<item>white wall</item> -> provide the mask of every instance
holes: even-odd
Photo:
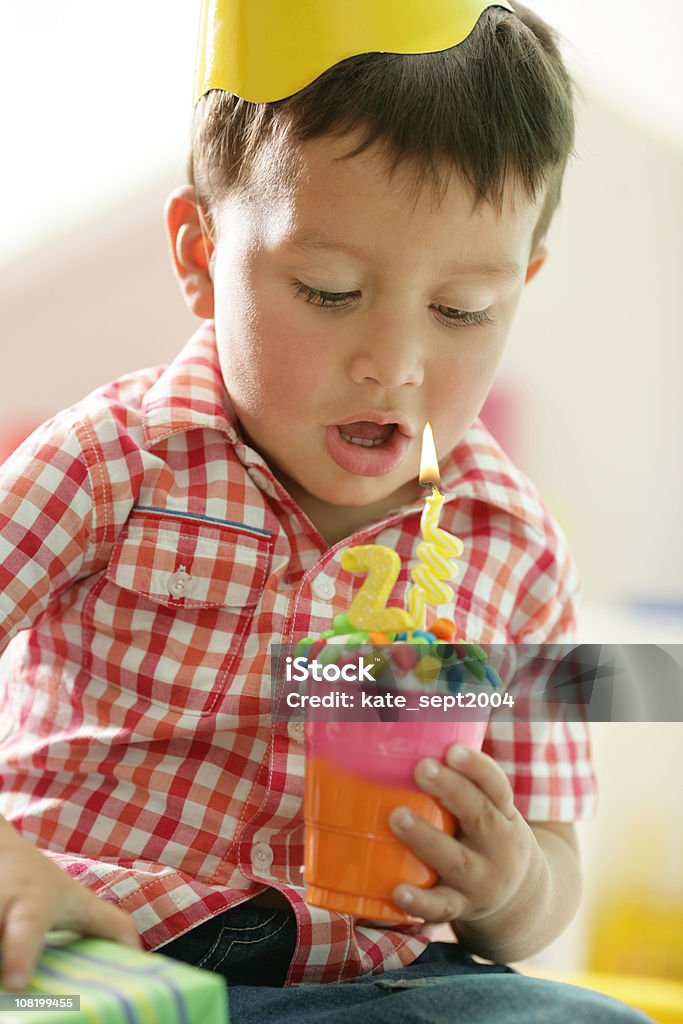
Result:
[[[683,416],[681,384],[683,380],[683,333],[677,300],[683,269],[683,157],[679,151],[636,130],[626,118],[609,108],[592,105],[580,111],[577,159],[568,175],[563,203],[550,238],[550,261],[530,288],[521,307],[505,363],[505,373],[523,398],[520,460],[562,521],[571,538],[589,601],[647,598],[683,599],[683,533],[679,528],[683,491]]]
[[[192,72],[201,0],[118,0],[112,4],[81,0],[4,0],[0,5],[0,126],[6,158],[0,165],[0,190],[5,198],[0,245],[0,267],[14,258],[116,203],[130,191],[166,172],[184,147],[191,117]]]
[[[74,402],[94,388],[130,370],[171,360],[197,323],[186,310],[171,272],[162,214],[164,199],[174,182],[169,177],[90,224],[80,225],[75,231],[6,270],[0,277],[0,355],[3,378],[3,399],[0,405],[0,435],[19,420],[42,418]]]

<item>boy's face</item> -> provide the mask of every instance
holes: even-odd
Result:
[[[422,431],[427,419],[432,422],[438,454],[443,457],[462,439],[483,404],[502,353],[532,259],[531,244],[543,197],[533,206],[522,193],[509,190],[501,216],[485,202],[473,213],[471,194],[454,174],[439,206],[429,183],[415,196],[412,176],[402,169],[389,182],[386,159],[377,147],[349,160],[335,161],[354,141],[327,137],[303,144],[301,171],[278,195],[230,199],[215,213],[216,244],[213,268],[214,314],[221,371],[244,432],[305,510],[334,505],[339,516],[369,505],[376,515],[416,496]]]

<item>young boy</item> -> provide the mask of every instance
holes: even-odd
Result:
[[[458,817],[458,837],[436,832],[397,806],[392,829],[440,878],[432,891],[397,886],[392,898],[426,924],[406,926],[359,920],[306,905],[302,883],[302,737],[300,728],[271,721],[268,648],[324,629],[350,604],[354,582],[340,567],[341,549],[353,543],[384,543],[398,551],[404,568],[392,602],[404,600],[423,500],[416,483],[422,427],[431,420],[440,454],[445,528],[464,539],[466,554],[452,614],[463,637],[480,643],[571,640],[576,582],[564,541],[536,494],[478,420],[524,288],[546,260],[545,240],[573,142],[571,85],[548,28],[524,8],[462,3],[476,9],[475,29],[424,54],[357,53],[272,102],[213,87],[196,105],[191,183],[169,197],[167,221],[175,270],[188,305],[204,322],[171,366],[134,373],[103,388],[40,428],[2,468],[0,607],[3,646],[16,635],[4,688],[0,765],[0,895],[5,985],[21,988],[48,928],[59,925],[157,950],[225,975],[234,1024],[259,1020],[424,1020],[627,1021],[645,1018],[595,994],[524,978],[504,965],[539,950],[562,931],[578,906],[580,877],[573,822],[590,811],[594,793],[587,736],[578,726],[491,725],[483,753],[450,749],[446,764],[420,762],[415,780]],[[427,924],[450,922],[458,943],[429,942]]]

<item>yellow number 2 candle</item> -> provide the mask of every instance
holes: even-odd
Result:
[[[420,483],[431,484],[431,493],[426,499],[421,519],[421,532],[423,539],[417,548],[419,563],[410,571],[413,584],[408,593],[408,614],[413,623],[413,629],[424,629],[426,604],[437,606],[453,600],[454,592],[446,581],[454,579],[459,570],[450,559],[459,558],[464,549],[462,541],[438,526],[444,499],[438,490],[437,485],[440,479],[431,424],[427,423],[424,430],[420,474]]]
[[[341,561],[344,569],[353,573],[366,572],[367,577],[353,601],[348,614],[349,621],[355,629],[373,632],[393,633],[411,629],[410,615],[402,608],[386,608],[386,602],[397,580],[400,569],[400,559],[397,553],[390,548],[378,545],[362,545],[343,550]]]

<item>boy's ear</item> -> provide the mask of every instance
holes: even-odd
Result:
[[[525,282],[526,285],[533,279],[540,270],[546,261],[548,255],[548,251],[546,247],[541,244],[534,252],[527,267]]]
[[[211,319],[214,314],[214,295],[210,267],[213,246],[202,224],[199,202],[194,187],[186,185],[175,188],[166,201],[164,213],[173,266],[186,303],[192,313],[203,319]]]

